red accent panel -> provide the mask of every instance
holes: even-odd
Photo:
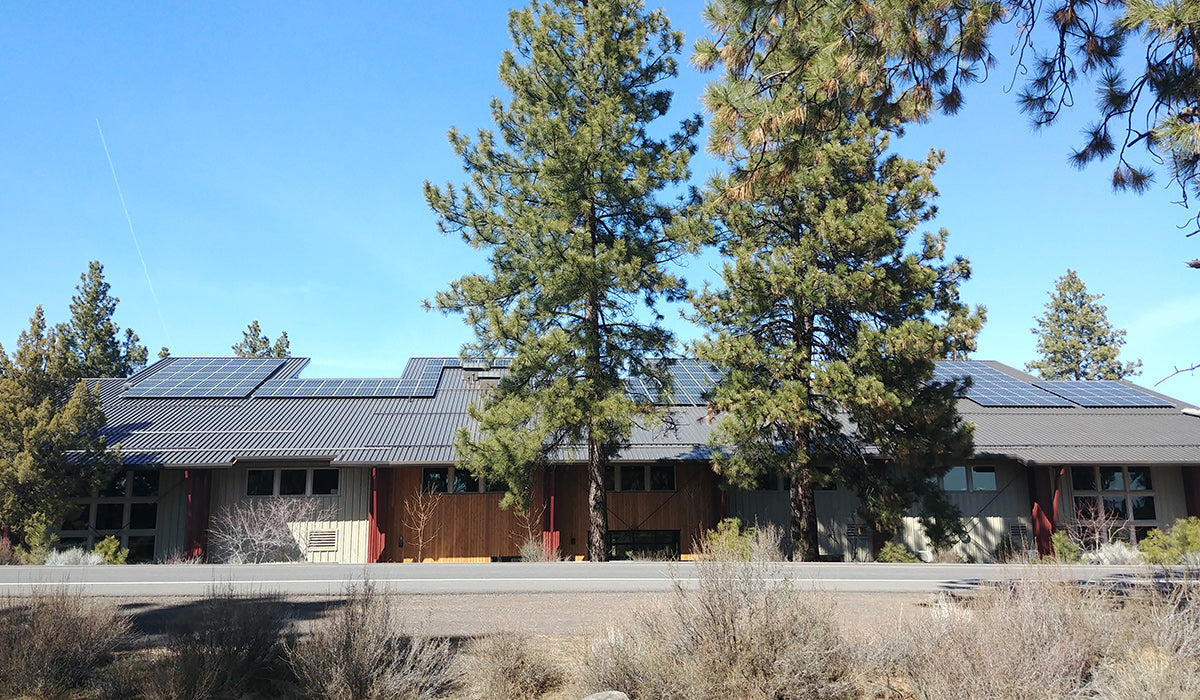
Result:
[[[386,531],[387,519],[382,512],[388,502],[391,478],[391,471],[380,468],[372,468],[368,520],[368,563],[375,563],[379,561],[386,549]]]
[[[1200,469],[1193,467],[1181,467],[1181,472],[1187,512],[1188,516],[1200,516]]]
[[[560,536],[560,532],[556,530],[552,531],[543,531],[543,544],[547,559],[551,559],[559,554]]]
[[[207,540],[210,512],[212,471],[208,470],[197,470],[189,469],[184,472],[187,494],[187,520],[185,534],[185,553],[188,557],[204,559],[207,553]]]
[[[1029,473],[1029,489],[1032,502],[1032,515],[1034,535],[1039,555],[1052,555],[1051,536],[1056,526],[1057,514],[1058,480],[1051,468],[1040,466],[1031,466]]]

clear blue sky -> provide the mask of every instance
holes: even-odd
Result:
[[[153,355],[164,344],[176,355],[224,355],[253,318],[273,337],[286,329],[295,354],[314,358],[304,376],[398,376],[409,356],[453,355],[470,335],[460,318],[424,312],[420,302],[463,274],[480,268],[481,259],[456,238],[442,238],[421,194],[422,182],[462,182],[462,171],[445,138],[452,125],[469,132],[489,125],[488,100],[501,92],[495,71],[502,51],[509,47],[505,1],[441,0],[434,2],[322,3],[5,3],[0,9],[0,76],[7,106],[0,114],[0,226],[6,265],[0,284],[0,341],[11,350],[35,306],[42,303],[51,322],[66,320],[70,297],[89,260],[99,259],[120,302],[116,321],[137,331]],[[897,147],[909,156],[944,148],[948,161],[935,179],[942,193],[936,225],[951,230],[951,252],[971,258],[975,277],[962,290],[967,301],[989,307],[977,357],[1020,366],[1035,356],[1031,327],[1057,277],[1073,267],[1093,291],[1104,293],[1112,323],[1129,330],[1125,358],[1143,358],[1145,386],[1200,358],[1200,276],[1182,262],[1200,256],[1200,242],[1178,228],[1192,213],[1171,204],[1178,194],[1161,183],[1141,197],[1111,193],[1105,164],[1080,173],[1067,165],[1067,154],[1089,116],[1090,93],[1079,91],[1077,112],[1049,131],[1033,134],[1014,105],[1006,34],[1002,35],[1001,64],[987,83],[968,90],[965,111],[912,130]],[[697,110],[704,81],[685,61],[674,89],[677,118]],[[692,41],[704,32],[697,0],[664,2],[673,23]],[[142,268],[97,130],[100,120],[157,299]],[[1200,376],[1183,375],[1158,387],[1166,393],[1200,404]],[[692,282],[714,278],[709,261],[695,261],[685,273]],[[721,166],[703,155],[693,162],[696,183]],[[698,331],[679,320],[680,338],[693,338]]]

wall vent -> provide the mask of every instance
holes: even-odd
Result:
[[[337,530],[317,530],[308,532],[306,538],[307,550],[311,552],[314,551],[336,551],[337,547]]]
[[[1030,538],[1028,528],[1024,525],[1018,524],[1010,527],[1010,537],[1012,541],[1019,544],[1030,541]]]

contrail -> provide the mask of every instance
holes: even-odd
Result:
[[[157,295],[155,290],[131,220],[111,157],[98,117],[96,121],[97,127],[123,210],[126,217],[130,232],[160,319],[169,347],[173,348],[174,344],[166,324]]]

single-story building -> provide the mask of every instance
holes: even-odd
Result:
[[[515,557],[524,541],[538,538],[572,557],[586,553],[586,485],[583,450],[566,448],[539,469],[529,514],[499,509],[502,489],[455,468],[454,435],[461,426],[473,427],[465,410],[499,380],[508,363],[413,357],[399,379],[302,379],[308,359],[167,357],[126,379],[99,380],[109,445],[120,443],[123,470],[100,491],[79,498],[81,514],[59,532],[62,543],[88,545],[116,534],[139,562],[207,554],[210,524],[227,508],[256,499],[308,497],[326,506],[333,518],[292,524],[311,561],[489,560]],[[971,559],[987,559],[1003,540],[1046,551],[1053,528],[1099,512],[1126,526],[1129,538],[1200,512],[1200,409],[1127,382],[1045,382],[994,361],[939,363],[939,377],[971,376],[975,382],[958,404],[964,418],[975,425],[975,458],[949,471],[940,482],[967,517],[969,539],[957,548]],[[702,395],[712,373],[698,363],[680,359],[672,364],[678,398],[662,424],[640,428],[614,458],[607,480],[611,550],[616,557],[640,550],[689,554],[696,536],[729,515],[753,523],[788,521],[784,479],[766,478],[755,491],[727,489],[712,471],[706,441],[712,428]],[[822,555],[832,559],[858,560],[871,554],[871,527],[859,517],[851,490],[837,489],[817,493]],[[902,536],[913,550],[927,549],[914,518]]]

